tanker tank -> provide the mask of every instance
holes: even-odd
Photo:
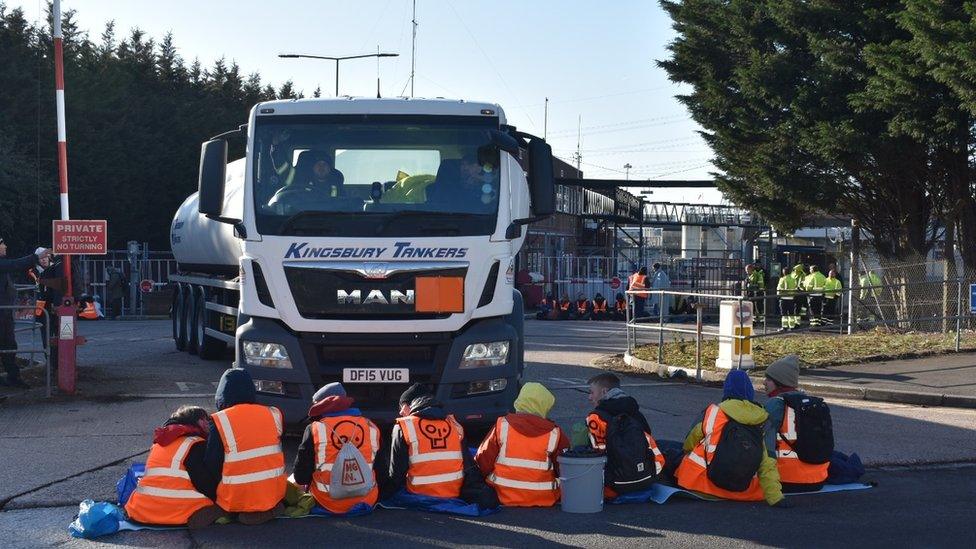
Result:
[[[235,276],[238,271],[241,252],[240,240],[235,236],[233,226],[210,219],[198,212],[199,193],[192,193],[178,209],[172,222],[170,238],[172,251],[181,271]],[[242,218],[245,159],[240,159],[227,164],[224,194],[224,217]]]

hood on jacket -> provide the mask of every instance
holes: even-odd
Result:
[[[555,402],[555,397],[546,387],[539,383],[535,382],[527,382],[521,389],[514,403],[514,409],[518,412],[526,414],[532,414],[543,418],[547,417]]]
[[[765,423],[768,417],[768,413],[762,406],[750,401],[735,399],[723,400],[719,405],[720,409],[727,415],[738,422],[747,425],[759,425]]]
[[[334,414],[339,412],[343,412],[350,409],[354,403],[354,398],[346,396],[328,396],[313,403],[308,412],[308,418],[316,418],[321,416]]]
[[[557,426],[554,422],[550,420],[531,413],[523,413],[518,412],[507,414],[505,417],[512,429],[525,436],[532,437],[538,437],[550,432]]]
[[[409,414],[424,418],[433,419],[445,419],[448,415],[444,410],[442,404],[432,397],[428,396],[424,396],[414,399],[411,403]]]
[[[252,379],[247,370],[232,368],[225,371],[220,380],[215,395],[215,403],[218,410],[222,410],[238,404],[247,403],[254,403],[256,400],[256,390]]]
[[[191,425],[175,423],[172,424],[168,423],[155,429],[154,432],[153,443],[165,446],[182,437],[187,436],[197,436],[206,438],[208,433],[204,431],[197,425]]]

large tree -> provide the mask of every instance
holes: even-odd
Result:
[[[819,214],[836,213],[855,217],[870,234],[879,254],[888,259],[903,261],[925,257],[937,235],[933,221],[938,203],[930,166],[934,155],[929,143],[910,132],[894,131],[891,110],[864,104],[876,70],[868,56],[873,46],[911,39],[894,17],[901,10],[899,2],[858,0],[842,2],[819,0],[798,3],[793,0],[689,0],[661,2],[673,19],[678,36],[669,47],[673,57],[660,63],[674,81],[691,84],[691,93],[681,96],[715,152],[719,188],[738,203],[769,217],[780,230],[793,230]]]
[[[200,143],[211,136],[242,124],[252,104],[277,97],[274,87],[263,85],[257,72],[244,76],[237,64],[220,59],[208,70],[196,60],[188,67],[177,53],[173,37],[167,34],[158,42],[136,28],[120,41],[112,21],[94,42],[74,24],[74,11],[64,13],[66,100],[71,217],[109,219],[110,246],[120,248],[128,240],[148,241],[153,249],[169,249],[169,223],[177,207],[196,187]],[[14,254],[50,241],[50,220],[57,215],[56,127],[50,18],[46,27],[33,26],[19,9],[7,10],[0,1],[0,188],[0,233],[12,246]],[[281,91],[289,96],[300,95],[289,82]]]

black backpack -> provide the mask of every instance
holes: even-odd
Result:
[[[641,424],[629,415],[621,413],[610,420],[607,428],[606,441],[607,462],[605,472],[605,485],[619,493],[625,493],[646,490],[656,481],[657,475],[656,464]]]
[[[734,492],[742,492],[747,490],[758,470],[764,456],[763,425],[745,425],[729,417],[723,429],[719,442],[709,462],[706,458],[706,474],[710,481],[720,488]],[[707,440],[701,442],[707,445]]]
[[[795,394],[785,394],[781,396],[787,405],[795,412],[796,441],[791,443],[779,434],[780,438],[786,442],[797,455],[800,461],[810,464],[821,464],[829,462],[834,449],[834,440],[832,428],[832,421],[829,408],[821,398],[799,393]]]

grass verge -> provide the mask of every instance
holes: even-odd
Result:
[[[768,337],[753,340],[753,358],[759,370],[781,357],[790,354],[798,355],[805,367],[820,367],[931,356],[954,352],[955,344],[955,333],[901,333],[879,329],[851,335],[798,334]],[[689,368],[695,368],[695,340],[680,339],[664,343],[664,364]],[[718,340],[703,340],[702,345],[702,369],[713,369],[718,353]],[[634,356],[641,359],[658,362],[658,344],[646,344],[635,349]],[[964,331],[961,338],[961,349],[967,351],[976,350],[976,332]]]

